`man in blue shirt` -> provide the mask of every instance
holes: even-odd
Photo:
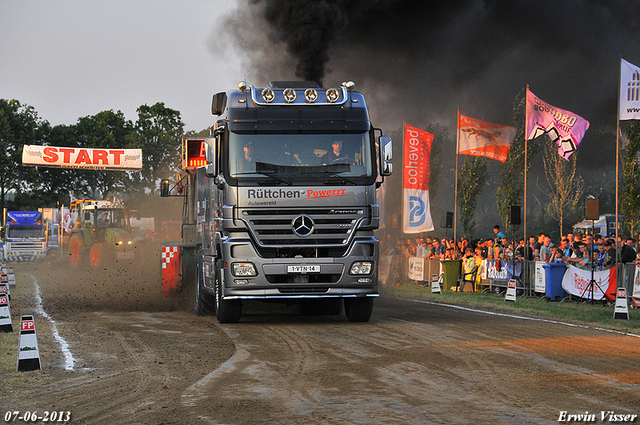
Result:
[[[495,225],[494,228],[494,234],[496,235],[495,242],[496,245],[500,245],[501,243],[502,238],[504,238],[506,237],[504,233],[500,231],[500,227],[499,225]]]

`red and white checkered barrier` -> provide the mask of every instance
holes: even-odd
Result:
[[[180,288],[182,283],[181,276],[181,246],[162,246],[161,256],[162,278],[163,298],[170,298],[173,293],[177,292]]]
[[[167,268],[168,263],[171,268],[170,264],[174,258],[177,258],[179,254],[179,246],[162,246],[161,261],[163,269]]]

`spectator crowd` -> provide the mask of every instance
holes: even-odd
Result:
[[[554,243],[549,236],[541,232],[537,236],[530,236],[526,242],[523,236],[517,242],[508,240],[497,224],[494,228],[494,238],[470,240],[464,237],[459,240],[424,236],[395,241],[392,235],[388,234],[381,241],[381,255],[400,255],[406,257],[419,257],[427,259],[460,259],[465,260],[473,257],[477,259],[498,259],[508,261],[527,261],[562,262],[584,269],[604,270],[613,267],[619,253],[619,262],[640,264],[640,257],[636,251],[634,238],[617,238],[613,235],[607,236],[576,233],[570,233],[561,237],[559,243]]]

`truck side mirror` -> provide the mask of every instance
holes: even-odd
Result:
[[[205,149],[205,156],[207,164],[205,168],[205,174],[209,177],[213,177],[217,176],[219,172],[218,167],[218,155],[219,137],[210,136],[205,139],[206,146]],[[217,135],[221,133],[216,130]]]
[[[170,183],[168,179],[164,179],[161,181],[160,190],[160,196],[163,197],[169,197]]]
[[[381,169],[382,167],[381,173],[383,176],[387,176],[391,175],[393,171],[393,167],[391,161],[393,156],[392,147],[392,141],[391,137],[387,136],[380,136],[379,140],[381,152]]]

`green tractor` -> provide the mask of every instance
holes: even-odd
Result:
[[[69,214],[75,219],[75,223],[68,231],[64,239],[67,254],[71,268],[90,267],[98,269],[114,265],[118,260],[133,260],[135,256],[135,248],[127,210],[121,202],[83,200],[72,202]]]

